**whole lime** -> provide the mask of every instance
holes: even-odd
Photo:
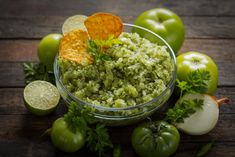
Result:
[[[46,36],[40,41],[40,42],[38,46],[38,56],[41,63],[46,66],[46,70],[49,71],[53,71],[53,64],[55,56],[57,53],[59,49],[59,46],[60,40],[62,37],[62,35],[60,34],[50,34]]]

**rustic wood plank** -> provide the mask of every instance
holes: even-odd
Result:
[[[9,63],[0,63],[0,71],[1,75],[0,80],[0,87],[14,87],[21,86],[21,87],[25,86],[24,75],[22,64],[23,63],[11,63],[7,62]]]
[[[31,115],[0,115],[0,125],[5,128],[0,130],[0,141],[13,140],[23,138],[39,138],[46,129],[50,128],[54,120],[59,117],[54,115],[39,117]],[[205,142],[213,140],[221,142],[235,142],[235,125],[233,122],[235,118],[234,114],[221,114],[217,126],[209,133],[205,135],[197,136],[192,136],[181,133],[181,142],[188,142],[192,141],[197,142]],[[131,134],[136,125],[132,125],[124,127],[114,127],[108,128],[113,142],[115,143],[130,144],[130,140]],[[159,120],[158,118],[154,120]]]
[[[12,17],[0,17],[0,38],[41,38],[47,34],[56,32],[60,33],[62,25],[67,16],[27,16],[23,17],[17,16]],[[235,17],[196,17],[182,16],[182,19],[185,25],[186,29],[186,37],[189,38],[229,38],[234,39],[235,35],[235,27],[233,27],[235,24]],[[130,15],[128,16],[121,16],[124,22],[133,23],[136,17]]]
[[[17,153],[17,157],[54,157],[52,156],[59,157],[71,157],[84,156],[85,153],[86,157],[94,157],[95,155],[89,151],[89,150],[84,147],[84,148],[75,153],[65,153],[56,149],[51,143],[49,139],[50,138],[36,139],[27,139],[21,138],[23,139],[19,139],[8,141],[1,141],[0,144],[1,149],[0,154],[0,156],[14,157],[15,157]]]
[[[34,61],[38,61],[37,52],[37,47],[40,41],[38,40],[0,40],[0,62],[17,62]]]
[[[23,88],[0,88],[0,96],[1,100],[0,105],[0,115],[4,115],[4,114],[8,115],[9,114],[13,115],[22,114],[30,114],[27,110],[24,105],[23,98]],[[216,95],[216,97],[220,98],[225,96],[229,98],[231,101],[229,105],[222,105],[220,108],[220,113],[223,114],[235,114],[235,103],[234,105],[235,99],[235,87],[221,87],[223,88],[218,88],[218,89],[215,95]],[[155,115],[157,115],[165,112],[169,106],[174,104],[176,101],[176,99],[174,95],[172,97],[167,104],[162,107]],[[63,101],[62,100],[59,106],[56,111],[55,115],[61,114],[65,112],[66,110],[66,108]]]
[[[61,16],[69,16],[75,14],[83,14],[88,15],[92,13],[100,11],[107,12],[112,12],[121,16],[126,16],[131,15],[136,17],[143,11],[157,7],[166,7],[174,11],[179,15],[206,16],[235,16],[234,6],[235,8],[235,2],[232,0],[227,0],[222,2],[219,0],[190,1],[186,0],[171,1],[169,0],[166,1],[162,0],[144,0],[146,1],[138,0],[118,0],[120,1],[112,0],[95,0],[97,1],[89,0],[84,1],[70,0],[69,2],[61,0],[54,1],[40,0],[41,1],[33,0],[28,1],[0,0],[0,12],[1,16],[26,16],[30,15],[35,16],[39,15],[50,16],[58,15]]]
[[[64,153],[54,148],[49,139],[40,140],[24,139],[19,139],[21,140],[7,141],[1,141],[0,144],[1,149],[0,156],[15,157],[15,154],[18,154],[19,157],[50,157],[54,156],[59,157],[65,157],[69,156],[71,157],[84,156],[84,154],[88,157],[94,157],[95,155],[90,152],[85,148],[82,149],[75,153]],[[235,143],[233,142],[225,142],[221,143],[215,143],[213,149],[208,153],[207,157],[224,156],[225,153],[227,157],[233,157],[235,152],[234,147],[235,147]],[[173,156],[174,157],[184,157],[195,156],[195,154],[200,147],[200,146],[205,143],[196,143],[190,142],[192,143],[181,143],[177,151]],[[131,146],[132,145],[122,145],[123,151],[123,156],[134,157],[138,157],[135,153]]]
[[[42,156],[53,156],[54,153],[59,154],[62,156],[67,155],[59,151],[56,151],[50,142],[48,138],[40,138],[40,135],[48,128],[49,128],[56,117],[55,116],[39,117],[34,116],[30,115],[5,115],[0,117],[0,125],[5,128],[0,130],[0,147],[5,149],[1,149],[0,154],[7,156],[11,156],[12,150],[15,150],[12,155],[16,153],[21,155],[26,154],[23,152],[28,152],[27,156],[34,156],[38,151],[44,155]],[[226,114],[221,116],[219,123],[215,129],[210,133],[206,135],[200,136],[190,136],[181,134],[181,141],[179,149],[175,155],[176,156],[189,156],[193,155],[201,144],[210,141],[215,140],[216,144],[212,151],[208,156],[213,156],[219,153],[220,155],[224,154],[225,149],[228,153],[227,156],[232,156],[234,152],[235,141],[235,126],[232,122],[235,120],[235,116]],[[109,128],[109,133],[110,131],[113,143],[118,143],[122,145],[124,149],[124,153],[127,156],[136,156],[131,147],[130,140],[132,131],[135,126],[133,125],[127,127]],[[90,156],[86,149],[81,151],[77,154],[81,154],[85,151],[88,156]],[[11,152],[9,149],[6,148],[11,148]],[[74,155],[78,153],[76,153],[71,155]],[[233,152],[232,154],[229,153]]]
[[[214,147],[212,149],[206,156],[207,157],[216,157],[214,156],[222,157],[226,155],[226,157],[233,157],[235,153],[234,146],[235,148],[235,144],[234,142],[230,143],[226,143],[222,142],[224,143],[215,143]],[[175,157],[191,157],[195,156],[195,155],[197,151],[200,147],[203,144],[199,143],[181,143],[178,150],[174,156]]]
[[[1,75],[0,80],[0,87],[23,87],[25,86],[24,75],[22,64],[20,61],[19,63],[13,62],[0,62],[0,71]],[[219,81],[218,85],[221,86],[232,86],[234,85],[235,75],[234,76],[235,68],[235,62],[218,62],[220,61],[216,62],[219,70]]]
[[[190,51],[195,51],[204,53],[210,56],[215,62],[220,61],[229,62],[233,62],[235,59],[235,40],[217,39],[186,39],[181,49],[179,54]]]
[[[222,39],[186,39],[179,54],[182,53],[189,51],[196,51],[205,53],[210,56],[216,61],[230,61],[230,62],[235,60],[235,41],[234,39],[230,40]],[[37,54],[37,47],[40,41],[41,40],[0,40],[0,62],[9,62],[38,61]]]

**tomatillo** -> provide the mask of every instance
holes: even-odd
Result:
[[[211,95],[215,92],[217,88],[218,78],[218,71],[217,67],[215,63],[210,57],[205,54],[197,52],[191,51],[179,55],[178,57],[177,55],[177,78],[181,81],[186,81],[187,77],[186,76],[191,72],[197,70],[204,70],[209,71],[210,75],[210,79],[207,84],[208,89],[207,89],[206,93]]]
[[[173,12],[167,9],[163,8],[158,8],[154,9],[148,10],[139,15],[134,24],[138,25],[150,30],[159,35],[168,42],[168,43],[176,54],[178,52],[182,45],[184,40],[185,31],[183,23],[179,16],[178,16]],[[161,41],[160,41],[150,33],[146,31],[137,28],[133,28],[132,32],[137,32],[141,37],[145,37],[146,38],[152,42],[156,42],[161,44]]]
[[[46,70],[49,71],[53,71],[53,67],[54,59],[59,50],[59,46],[60,40],[62,37],[62,35],[60,34],[50,34],[46,36],[40,41],[40,42],[38,46],[38,56],[41,63],[46,66]]]
[[[54,146],[64,152],[75,152],[80,149],[82,148],[85,143],[85,134],[83,130],[77,130],[76,132],[72,132],[70,128],[68,126],[64,118],[58,118],[53,124],[50,135],[51,135],[51,139]]]

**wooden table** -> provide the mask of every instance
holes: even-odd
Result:
[[[229,0],[222,1],[218,0],[199,0],[195,1],[183,0],[176,1],[150,0],[92,0],[81,1],[77,0],[64,1],[60,0],[32,0],[28,1],[0,0],[0,157],[24,157],[79,156],[88,157],[95,156],[85,149],[73,154],[63,153],[55,149],[51,143],[49,138],[40,138],[40,136],[46,129],[50,127],[53,121],[65,112],[65,107],[62,102],[54,114],[44,117],[38,117],[29,113],[24,106],[22,92],[25,85],[22,66],[22,62],[29,61],[38,61],[36,53],[38,44],[41,38],[47,34],[61,32],[61,27],[64,20],[69,16],[76,14],[82,14],[89,15],[97,11],[111,12],[120,16],[125,22],[132,23],[134,20],[142,11],[156,7],[166,7],[177,13],[182,19],[186,28],[186,39],[180,53],[193,50],[205,53],[212,57],[218,65],[219,71],[219,80],[218,89],[216,93],[218,97],[226,96],[230,97],[231,101],[230,105],[222,106],[220,110],[220,115],[219,122],[214,130],[208,134],[201,136],[189,136],[182,133],[180,146],[174,156],[183,157],[194,156],[200,145],[210,141],[215,140],[215,144],[208,156],[213,157],[231,157],[235,155],[235,69],[235,0]],[[134,126],[127,126],[129,127],[110,128],[110,132],[114,143],[120,143],[123,147],[124,157],[132,157],[136,156],[130,144],[130,136]],[[168,106],[176,103],[172,97],[168,103],[153,115],[154,120],[162,117]]]

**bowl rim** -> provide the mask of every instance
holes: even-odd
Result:
[[[122,108],[109,107],[101,106],[96,105],[79,99],[70,92],[67,89],[63,84],[59,76],[58,56],[58,52],[55,58],[53,66],[54,74],[55,78],[57,83],[55,84],[59,83],[60,87],[64,91],[72,98],[74,102],[81,104],[85,106],[89,106],[99,110],[110,111],[121,111],[128,110],[137,109],[141,107],[145,107],[152,104],[153,103],[158,100],[165,95],[170,88],[175,84],[177,67],[176,66],[176,57],[174,52],[170,45],[159,35],[150,30],[140,26],[132,24],[127,23],[123,23],[124,26],[135,27],[141,29],[150,33],[154,35],[162,41],[169,50],[170,51],[169,53],[173,62],[174,68],[172,72],[172,77],[168,84],[167,84],[166,88],[161,94],[149,101],[144,103],[139,104],[134,106],[130,106]]]

